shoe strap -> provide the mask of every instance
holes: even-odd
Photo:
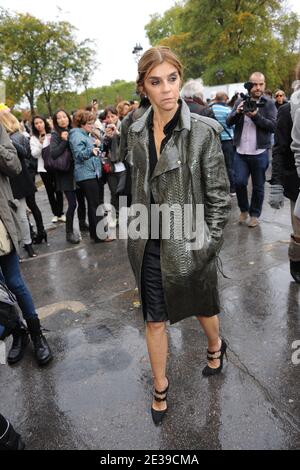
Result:
[[[221,346],[220,350],[214,352],[210,351],[207,348],[207,359],[210,361],[217,360],[221,358],[222,354],[222,348]],[[214,356],[219,353],[221,353],[216,357],[212,357]]]
[[[213,352],[212,352],[207,349],[207,354],[212,355],[214,355],[222,351],[221,350],[221,349],[217,351]]]
[[[219,360],[221,357],[221,355],[220,355],[217,357],[212,357],[208,355],[207,356],[208,361],[212,361],[211,362],[215,360]]]
[[[155,401],[159,403],[164,402],[167,400],[167,396],[163,397],[165,398],[161,398],[157,397],[154,393],[153,396],[153,397]]]
[[[169,383],[168,385],[164,391],[157,391],[156,389],[154,390],[155,394],[159,395],[163,395],[167,393],[169,388]]]
[[[153,397],[155,401],[159,403],[162,402],[166,401],[167,397],[167,393],[169,389],[169,382],[165,390],[161,391],[154,389],[154,392]],[[158,396],[156,395],[160,395],[160,397]],[[164,395],[166,396],[163,396]]]

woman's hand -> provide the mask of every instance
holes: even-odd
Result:
[[[92,153],[96,156],[98,156],[99,150],[99,148],[95,148],[97,147],[93,148]]]
[[[69,135],[68,131],[63,131],[61,134],[61,139],[65,141],[68,141],[68,137]]]
[[[105,133],[105,135],[110,138],[114,137],[113,136],[116,132],[116,126],[112,124],[109,124],[107,128],[106,126]]]

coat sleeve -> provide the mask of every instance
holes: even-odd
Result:
[[[28,154],[28,148],[27,148],[25,140],[22,139],[20,135],[18,136],[17,137],[14,133],[11,137],[11,140],[13,144],[17,151],[18,156],[21,162],[23,161],[27,158]]]
[[[300,108],[298,108],[295,113],[292,131],[292,141],[291,148],[294,153],[295,163],[295,164],[299,178],[300,178]]]
[[[279,108],[275,132],[275,142],[272,151],[272,175],[271,184],[278,184],[283,185],[284,165],[284,160],[290,152],[292,122],[290,113],[290,109],[286,110],[283,107]]]
[[[57,132],[52,132],[51,137],[50,145],[50,149],[51,157],[55,160],[60,156],[62,155],[64,151],[68,148],[68,141],[65,141],[61,139]]]
[[[94,153],[92,151],[93,147],[92,144],[88,146],[88,140],[81,137],[82,136],[74,133],[72,135],[71,133],[69,140],[71,151],[73,155],[75,160],[78,160],[78,162],[83,162],[90,159],[90,158],[94,157]]]
[[[202,182],[204,189],[204,208],[205,220],[211,233],[212,241],[217,252],[221,244],[223,230],[228,220],[231,207],[231,200],[229,192],[229,182],[226,169],[224,157],[221,146],[220,139],[217,132],[213,128],[209,128],[209,134],[207,140],[207,146],[202,150],[200,158],[201,173],[202,177]]]
[[[240,100],[237,100],[232,110],[228,115],[226,119],[226,124],[230,127],[231,127],[236,124],[243,119],[243,114],[241,113],[237,113],[237,111],[236,111],[238,106],[241,102],[242,100],[238,99]]]
[[[30,139],[30,147],[32,156],[36,159],[38,159],[41,155],[43,146],[41,142],[34,136],[33,135]]]
[[[0,171],[5,175],[9,177],[13,177],[17,175],[21,172],[22,168],[21,163],[17,155],[16,149],[15,149],[2,125],[0,125]]]
[[[265,131],[269,132],[274,133],[276,125],[277,111],[275,104],[272,101],[268,100],[265,105],[264,112],[260,113],[258,110],[258,112],[255,116],[251,118],[255,125]]]
[[[120,135],[119,158],[122,163],[126,158],[128,151],[128,133],[130,125],[129,117],[127,115],[123,120],[121,124]]]

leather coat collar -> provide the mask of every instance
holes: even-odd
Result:
[[[181,131],[184,129],[188,129],[186,130],[190,131],[191,127],[190,117],[191,115],[190,111],[187,105],[184,101],[182,101],[180,117],[174,131]],[[133,123],[131,127],[133,132],[138,133],[142,132],[147,126],[147,121],[152,109],[152,105],[143,115],[142,117],[138,119],[135,123]]]

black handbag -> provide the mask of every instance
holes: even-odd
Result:
[[[70,171],[72,164],[72,156],[71,152],[69,148],[66,148],[64,152],[56,159],[51,158],[50,145],[48,145],[48,146],[42,149],[42,157],[44,161],[44,166],[46,171],[51,173],[56,172],[61,172],[65,173]]]

